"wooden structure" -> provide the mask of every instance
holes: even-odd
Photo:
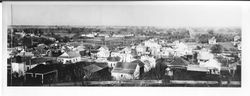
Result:
[[[36,80],[41,84],[47,83],[51,83],[55,81],[57,81],[58,75],[58,71],[59,70],[55,69],[55,66],[47,65],[39,64],[41,65],[38,65],[30,70],[28,70],[25,74],[25,80],[28,81],[28,79]]]

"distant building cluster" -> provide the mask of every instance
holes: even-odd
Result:
[[[107,80],[141,80],[145,78],[146,74],[151,72],[155,69],[159,70],[159,64],[162,64],[161,68],[163,68],[163,73],[169,76],[175,75],[175,69],[184,69],[188,71],[199,72],[204,72],[208,74],[221,74],[221,71],[229,68],[234,69],[236,65],[240,65],[240,60],[235,58],[240,58],[241,50],[241,41],[239,36],[236,36],[233,42],[222,43],[216,41],[215,37],[210,38],[207,44],[191,43],[178,40],[171,42],[165,39],[153,38],[146,39],[138,43],[130,44],[126,46],[118,46],[114,48],[105,45],[87,44],[80,42],[75,43],[71,42],[63,43],[58,41],[52,44],[48,45],[42,43],[32,48],[28,48],[24,45],[22,46],[12,47],[8,48],[8,72],[11,76],[11,82],[14,83],[13,78],[24,78],[23,83],[43,83],[41,84],[55,83],[60,82],[59,78],[65,77],[69,81],[79,77],[79,80],[104,80],[103,78],[111,77]],[[80,36],[93,38],[96,37],[101,37],[110,38],[114,37],[118,38],[129,37],[133,37],[135,34],[100,34],[94,32],[89,34],[83,34]],[[211,47],[218,44],[221,44],[223,51],[220,53],[213,53]],[[220,56],[227,58],[233,62],[227,61],[227,65],[217,58]],[[55,41],[55,38],[43,36],[45,37]],[[236,49],[235,53],[228,51],[232,49]],[[27,36],[22,32],[19,33],[23,37]],[[64,71],[68,68],[73,68],[72,70]],[[29,36],[35,36],[37,35],[31,34]],[[74,73],[77,77],[72,77]],[[161,73],[156,73],[154,74],[158,75]],[[72,65],[81,67],[71,67],[74,66]],[[71,74],[70,76],[64,74]],[[234,66],[231,64],[237,64]]]

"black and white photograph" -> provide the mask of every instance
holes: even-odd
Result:
[[[242,6],[235,4],[230,5],[210,4],[206,5],[190,4],[169,4],[163,1],[159,3],[150,2],[136,2],[130,1],[121,3],[119,2],[111,1],[109,2],[51,3],[41,3],[37,2],[29,3],[3,2],[3,7],[6,11],[5,21],[6,31],[6,41],[7,52],[4,56],[6,59],[6,73],[6,87],[15,87],[19,86],[24,87],[65,87],[69,86],[78,87],[219,87],[242,88],[242,80],[242,60]]]

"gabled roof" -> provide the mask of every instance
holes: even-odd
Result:
[[[189,65],[191,63],[187,61],[180,57],[174,57],[173,60],[169,65],[172,66],[181,67],[185,67]]]
[[[96,63],[89,65],[83,68],[84,69],[92,73],[96,72],[108,67],[106,63]]]
[[[77,46],[76,49],[81,50],[85,50],[86,47],[84,46]]]
[[[85,69],[90,72],[92,73],[96,72],[100,70],[102,70],[102,68],[94,64],[87,66],[82,69]]]
[[[31,69],[26,72],[29,73],[38,73],[42,74],[56,70],[57,70],[57,65],[56,64],[46,65],[40,64]]]
[[[68,51],[70,52],[66,52],[59,56],[58,58],[69,58],[80,57],[82,56],[78,53],[73,51]]]
[[[137,64],[135,63],[122,62],[118,62],[115,67],[112,71],[114,73],[122,73],[133,74],[134,73],[137,66]]]

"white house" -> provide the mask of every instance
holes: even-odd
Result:
[[[98,35],[98,36],[102,36],[108,38],[106,37],[110,37],[109,34],[105,34],[101,33],[99,34]]]
[[[220,71],[221,67],[221,63],[220,63],[215,59],[213,54],[208,51],[204,50],[203,50],[199,52],[198,57],[197,56],[198,62],[200,67],[205,67],[209,69],[215,69],[219,71]]]
[[[177,42],[174,49],[175,53],[175,56],[181,56],[189,54],[192,54],[191,50],[192,52],[192,50],[188,48],[188,46],[182,42],[178,43]]]
[[[126,37],[123,35],[117,34],[113,34],[112,37]]]
[[[108,48],[105,46],[103,46],[99,48],[98,51],[100,52],[97,52],[97,58],[106,58],[110,56],[110,52]]]
[[[235,36],[234,38],[234,42],[240,41],[241,37],[239,36]]]
[[[124,53],[119,56],[120,58],[121,56],[121,61],[124,62],[130,62],[136,59],[133,58],[133,55],[128,53]]]
[[[111,57],[116,57],[121,55],[121,53],[116,51],[112,51],[111,53]]]
[[[145,63],[150,65],[148,67],[150,68],[148,69],[155,68],[156,64],[156,59],[150,56],[146,56],[145,54],[145,56],[141,56],[140,60],[143,62],[145,62]]]
[[[24,51],[24,49],[19,53],[18,52],[17,56],[28,57],[33,57],[35,55],[31,52],[28,52]]]
[[[145,46],[150,48],[151,52],[151,54],[155,56],[158,55],[159,55],[160,49],[162,46],[153,40],[149,40],[144,42]]]
[[[114,68],[111,72],[111,74],[114,80],[130,80],[138,78],[139,74],[138,72],[140,72],[140,65],[138,63],[134,62],[118,62]]]
[[[174,50],[172,48],[168,47],[162,47],[160,53],[159,54],[161,58],[165,58],[169,57],[169,56],[174,54]]]
[[[127,47],[123,48],[120,52],[122,53],[126,53],[130,54],[132,52],[131,49],[133,48]]]
[[[81,55],[79,53],[72,51],[68,51],[70,52],[65,52],[61,55],[58,57],[57,56],[57,61],[60,62],[62,62],[64,64],[75,63],[81,61]]]
[[[146,51],[146,47],[141,44],[137,45],[139,46],[135,46],[137,47],[135,48],[137,53],[139,56],[145,53]]]
[[[16,63],[12,62],[11,64],[12,72],[17,72],[19,75],[20,76],[24,75],[26,70],[25,67],[25,63],[24,62],[20,63]]]
[[[92,33],[90,34],[83,34],[80,36],[90,37],[94,37],[98,34],[96,33]]]
[[[241,50],[241,43],[240,43],[237,45],[237,49],[240,50]]]
[[[207,43],[212,44],[217,44],[216,39],[217,38],[213,37],[207,41],[209,42]]]
[[[107,60],[108,65],[110,68],[114,68],[118,62],[119,62],[121,58],[119,57],[108,57]]]

